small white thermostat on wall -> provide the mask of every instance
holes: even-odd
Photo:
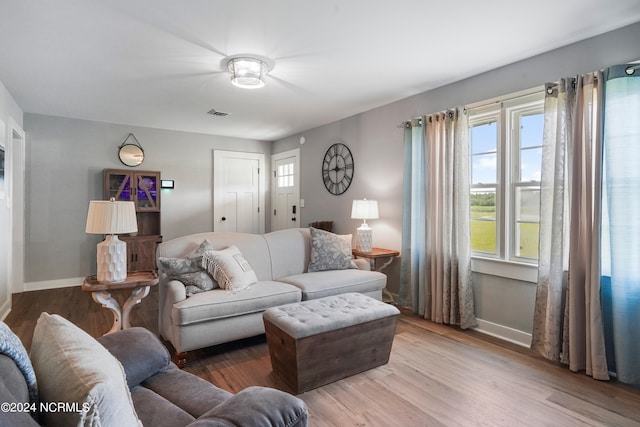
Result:
[[[161,180],[161,188],[164,189],[174,189],[174,180]]]

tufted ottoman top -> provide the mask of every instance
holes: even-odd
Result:
[[[263,313],[263,318],[293,338],[298,339],[379,319],[401,314],[396,307],[359,293],[347,293],[339,295],[294,303],[268,309]]]

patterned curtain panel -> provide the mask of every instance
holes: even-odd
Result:
[[[600,277],[599,258],[601,134],[601,100],[603,80],[601,72],[572,78],[562,79],[556,84],[548,84],[545,105],[541,184],[539,268],[531,348],[551,360],[566,363],[572,371],[584,370],[596,379],[608,379],[600,298]]]
[[[476,325],[471,278],[470,258],[469,211],[469,189],[468,116],[462,108],[423,117],[419,127],[416,120],[405,130],[405,161],[403,223],[403,242],[402,246],[400,303],[406,305],[410,302],[414,311],[428,319],[438,323],[458,325],[462,328],[468,328]]]

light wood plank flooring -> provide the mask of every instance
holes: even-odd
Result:
[[[592,426],[640,426],[640,390],[611,382],[600,382],[544,360],[529,351],[474,332],[465,332],[428,322],[412,314],[403,312],[399,321],[389,364],[299,395],[309,406],[311,426]],[[191,352],[186,370],[234,393],[250,385],[267,386],[287,390],[285,386],[272,372],[265,338],[263,336]],[[108,330],[112,322],[111,312],[95,303],[88,294],[76,287],[14,294],[13,309],[5,321],[21,338],[29,349],[35,322],[42,311],[61,314],[95,337]],[[157,333],[157,289],[132,311],[131,324],[145,327]],[[126,299],[128,291],[114,293],[121,302]]]

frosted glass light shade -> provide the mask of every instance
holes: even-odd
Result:
[[[269,69],[268,65],[266,63],[259,59],[247,57],[241,57],[237,58],[232,58],[228,63],[228,68],[231,73],[231,81],[235,86],[247,89],[261,88],[265,85],[264,78]]]
[[[105,240],[97,245],[97,281],[101,283],[118,282],[125,281],[127,274],[127,268],[126,243],[119,240],[116,234],[133,233],[138,231],[136,215],[134,202],[118,201],[112,199],[108,201],[90,201],[85,232],[91,234],[106,234]]]

